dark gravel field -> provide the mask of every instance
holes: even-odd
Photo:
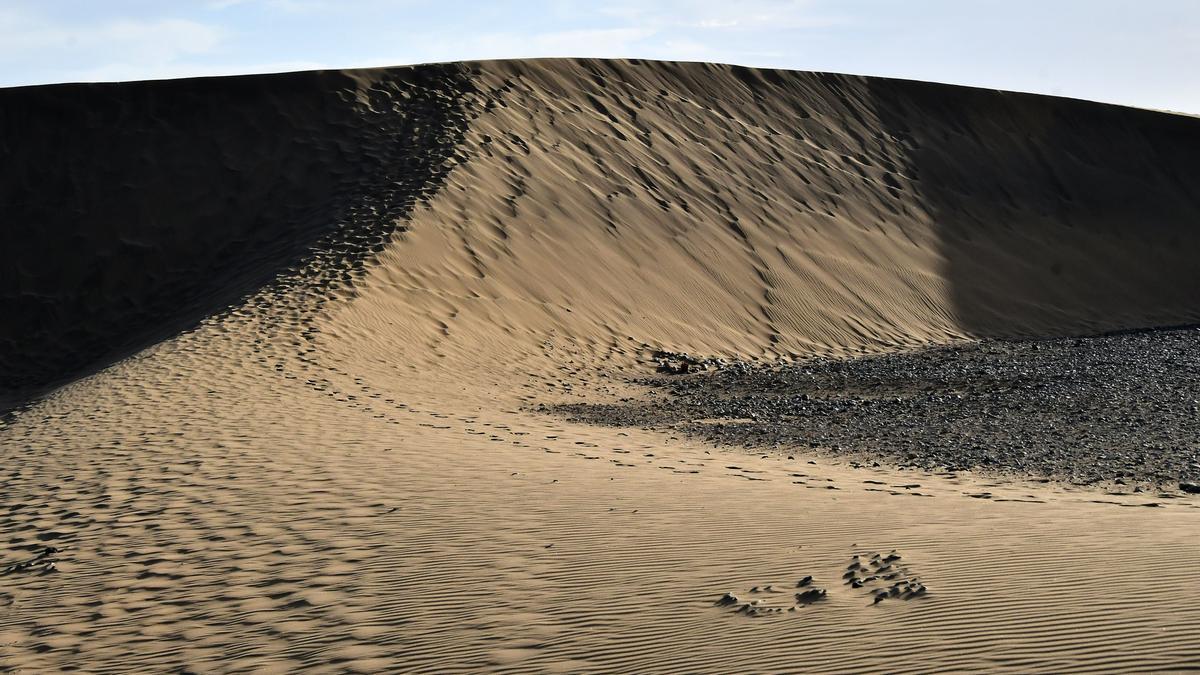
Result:
[[[650,387],[645,398],[616,405],[577,404],[555,407],[554,411],[580,421],[610,425],[675,429],[715,443],[760,448],[811,447],[870,463],[876,461],[926,469],[979,469],[1090,484],[1105,481],[1128,484],[1175,485],[1184,491],[1200,491],[1200,327],[1079,338],[984,342],[848,360],[819,360],[773,367],[700,361],[682,354],[662,354],[658,376],[638,381]]]

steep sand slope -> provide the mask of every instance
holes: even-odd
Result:
[[[1057,334],[1197,321],[1197,119],[1071,101],[901,82],[695,64],[535,61],[3,92],[4,144],[19,161],[5,166],[5,264],[5,362],[14,394],[61,380],[141,344],[149,348],[50,393],[0,426],[3,562],[0,590],[0,669],[104,671],[525,671],[580,672],[1181,670],[1200,661],[1200,599],[1186,563],[1199,553],[1197,500],[1166,495],[1109,495],[1062,486],[830,465],[789,449],[764,457],[692,444],[658,433],[587,428],[519,409],[526,402],[620,398],[647,347],[767,357],[869,351],[986,335]],[[882,601],[841,582],[852,556],[894,550],[930,591],[919,599]],[[88,94],[126,104],[126,144],[70,145],[72,98]],[[177,129],[268,166],[231,173],[199,150],[179,154]],[[786,611],[753,618],[713,604],[727,591]],[[116,168],[144,156],[157,171],[116,170],[111,180],[81,168],[106,156]],[[796,607],[790,593],[804,575],[829,592],[824,601]],[[244,115],[203,107],[246,87]],[[72,163],[36,152],[55,137]],[[17,133],[19,119],[50,121],[41,132]],[[121,280],[97,295],[94,273]],[[133,240],[164,266],[139,263]],[[295,112],[321,99],[335,112]],[[153,116],[137,97],[165,101]]]
[[[4,203],[4,225],[0,233],[0,291],[6,318],[0,326],[0,391],[34,388],[59,381],[172,334],[245,297],[292,265],[308,287],[323,294],[341,285],[372,251],[378,250],[416,201],[440,185],[465,122],[454,99],[470,88],[457,67],[427,67],[386,71],[328,72],[104,85],[64,85],[0,90],[0,132],[7,159],[0,168],[0,203]]]
[[[1200,142],[1200,125],[1190,118],[1046,97],[823,74],[770,72],[692,64],[514,62],[487,65],[478,87],[496,108],[470,124],[465,154],[473,158],[455,173],[455,183],[431,205],[430,226],[413,228],[402,245],[386,252],[383,276],[403,293],[442,295],[444,309],[421,328],[424,337],[472,351],[480,334],[497,335],[496,326],[623,344],[628,336],[670,348],[758,355],[845,352],[969,336],[1047,335],[1194,322],[1198,317],[1200,169],[1190,156]],[[389,292],[381,300],[423,303]]]

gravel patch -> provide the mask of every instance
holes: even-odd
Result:
[[[808,447],[861,459],[932,470],[982,469],[1089,484],[1099,482],[1177,484],[1186,491],[1200,483],[1200,328],[1181,328],[1080,338],[983,342],[845,360],[816,360],[779,366],[719,363],[675,354],[666,364],[697,363],[704,370],[658,366],[662,374],[637,381],[649,387],[646,398],[622,404],[573,404],[549,408],[574,420],[607,425],[674,429],[719,444],[757,448]]]

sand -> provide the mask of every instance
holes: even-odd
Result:
[[[1200,550],[1196,496],[1108,495],[1075,485],[892,467],[856,468],[799,447],[752,453],[654,430],[584,426],[535,410],[538,403],[612,402],[646,393],[630,381],[652,371],[654,349],[766,361],[875,353],[991,337],[1049,337],[1200,322],[1198,119],[1050,97],[847,76],[661,62],[544,60],[104,85],[0,89],[0,126],[10,160],[0,165],[6,220],[0,245],[0,370],[8,414],[0,431],[0,669],[225,672],[686,672],[1177,671],[1200,663],[1200,596],[1188,563]],[[899,578],[866,582],[852,564],[896,551]],[[875,592],[898,580],[909,590],[876,602]]]

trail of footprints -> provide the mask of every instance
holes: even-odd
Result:
[[[854,554],[842,577],[844,584],[854,590],[866,589],[873,605],[890,599],[911,600],[927,596],[928,588],[901,563],[901,556],[894,550],[885,555],[875,552]],[[810,575],[802,578],[793,585],[777,585],[753,586],[744,594],[726,593],[714,603],[717,607],[727,608],[736,614],[754,617],[800,611],[803,607],[824,601],[830,596],[828,590],[814,585],[814,578]]]
[[[57,571],[57,565],[59,561],[57,554],[61,552],[60,548],[52,546],[42,546],[35,554],[27,558],[0,568],[0,577],[18,573],[49,574]]]
[[[865,588],[870,589],[875,605],[887,599],[909,600],[926,595],[928,588],[902,564],[900,555],[893,550],[885,556],[877,552],[854,555],[843,577],[844,583],[855,589]]]
[[[787,612],[794,612],[802,607],[824,600],[827,596],[827,590],[813,586],[813,576],[804,576],[791,589],[774,585],[756,586],[749,589],[749,596],[739,596],[732,593],[726,593],[714,604],[718,606],[731,608],[734,613],[749,616],[759,616]]]

